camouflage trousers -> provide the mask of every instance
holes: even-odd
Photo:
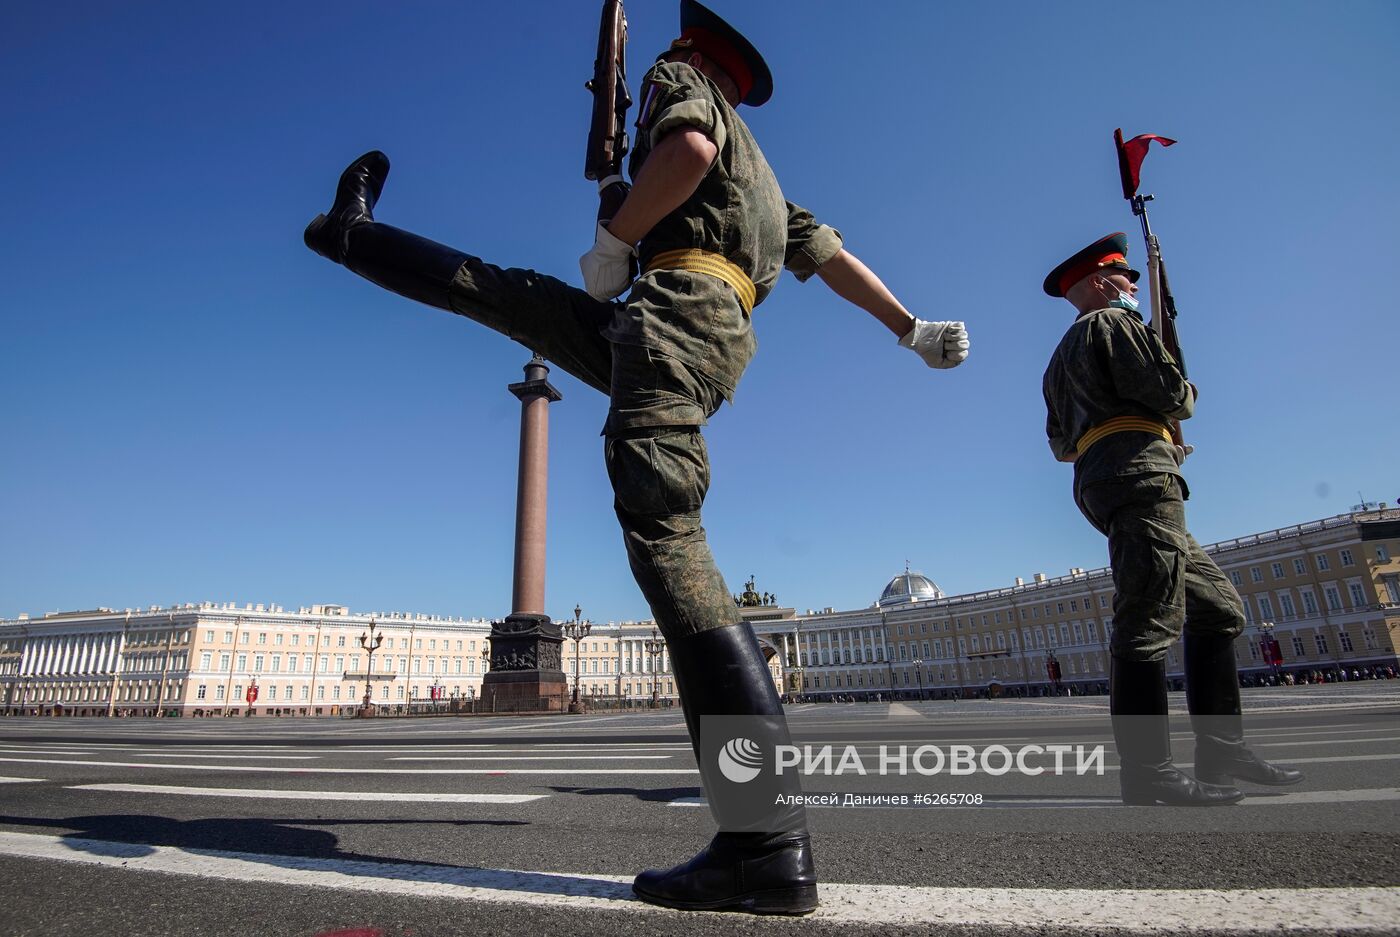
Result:
[[[1105,479],[1076,488],[1075,497],[1082,514],[1107,537],[1114,584],[1113,627],[1110,649],[1113,657],[1133,661],[1159,661],[1184,631],[1189,635],[1238,637],[1245,624],[1243,604],[1232,584],[1186,529],[1182,481],[1177,475],[1153,473]]]
[[[660,628],[667,640],[741,622],[737,609],[711,554],[701,522],[701,510],[710,482],[708,453],[699,425],[718,409],[724,396],[713,382],[659,348],[610,342],[601,335],[624,306],[596,300],[583,291],[531,270],[499,268],[469,256],[454,278],[449,295],[453,310],[517,341],[611,398],[603,448],[630,566]]]

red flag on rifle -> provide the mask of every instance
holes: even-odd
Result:
[[[1114,135],[1118,158],[1123,191],[1125,199],[1132,199],[1136,193],[1139,186],[1140,169],[1151,142],[1155,140],[1164,147],[1172,145],[1177,141],[1172,139],[1152,134],[1143,134],[1126,141],[1123,140],[1121,129],[1116,129]]]

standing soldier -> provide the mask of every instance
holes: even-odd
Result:
[[[1175,444],[1167,422],[1191,417],[1197,395],[1155,333],[1144,325],[1135,296],[1139,274],[1126,263],[1127,237],[1120,232],[1098,240],[1051,270],[1042,287],[1049,296],[1067,299],[1079,313],[1053,355],[1043,379],[1049,444],[1057,460],[1074,463],[1074,495],[1081,512],[1108,540],[1115,589],[1111,645],[1110,708],[1121,766],[1120,787],[1125,804],[1219,805],[1237,803],[1245,794],[1231,785],[1234,778],[1270,786],[1301,782],[1301,772],[1266,763],[1245,746],[1233,642],[1244,626],[1243,606],[1234,588],[1185,527],[1184,501],[1189,493],[1179,467],[1187,453]],[[1187,700],[1196,739],[1196,781],[1172,765],[1167,714],[1166,653],[1183,631]]]
[[[375,151],[352,163],[342,176],[331,211],[313,221],[304,235],[309,248],[395,293],[475,320],[525,345],[611,398],[604,433],[606,463],[631,568],[669,645],[678,689],[696,750],[701,716],[755,716],[785,725],[781,704],[751,627],[743,622],[707,546],[699,515],[709,482],[708,459],[700,428],[733,393],[756,348],[750,317],[786,266],[803,282],[815,273],[838,295],[867,311],[933,368],[953,368],[967,357],[968,342],[962,322],[926,322],[913,317],[870,270],[843,248],[840,235],[785,199],[736,106],[761,106],[772,93],[772,78],[761,56],[736,30],[694,0],[681,0],[681,34],[644,78],[638,144],[630,160],[633,188],[608,225],[598,225],[595,246],[580,260],[587,292],[530,270],[505,269],[372,219],[389,168],[386,156]],[[817,906],[816,880],[804,813],[799,804],[771,813],[763,825],[736,827],[725,819],[713,766],[701,759],[702,779],[721,830],[687,865],[639,874],[633,888],[646,901],[686,909],[737,909],[759,913],[807,914]],[[633,281],[634,258],[642,274]]]

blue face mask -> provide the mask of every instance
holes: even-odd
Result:
[[[1135,297],[1120,290],[1117,290],[1117,297],[1108,301],[1107,306],[1111,308],[1120,308],[1132,312],[1137,313],[1139,309],[1139,302]],[[1103,280],[1107,285],[1116,289],[1111,282],[1112,281]]]
[[[1139,309],[1139,302],[1135,297],[1120,291],[1117,298],[1109,301],[1108,306],[1124,309],[1128,311],[1136,313]]]

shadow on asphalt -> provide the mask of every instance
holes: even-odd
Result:
[[[16,827],[43,828],[59,832],[64,843],[71,849],[93,855],[133,859],[153,854],[156,847],[174,847],[192,855],[238,859],[290,870],[315,870],[320,862],[332,860],[338,873],[370,879],[391,879],[551,895],[599,897],[636,902],[629,884],[575,875],[497,870],[363,855],[339,849],[337,836],[327,831],[300,828],[297,824],[312,826],[376,824],[403,824],[529,826],[527,821],[464,820],[460,821],[287,819],[278,821],[247,819],[205,819],[186,821],[150,815],[94,815],[64,818],[35,818],[0,816],[0,824]]]
[[[167,846],[194,851],[207,850],[265,854],[267,858],[281,856],[366,862],[398,862],[402,860],[370,856],[342,851],[338,845],[338,837],[328,831],[303,828],[308,826],[367,825],[528,826],[528,821],[501,820],[283,819],[279,820],[218,818],[183,820],[147,815],[93,815],[65,818],[31,818],[0,816],[0,824],[28,827],[42,827],[60,831],[64,837],[145,846]]]
[[[570,793],[588,796],[593,795],[629,796],[641,801],[666,803],[683,798],[697,798],[703,795],[702,787],[684,787],[649,789],[630,787],[592,787],[550,786],[549,789],[559,793]]]

